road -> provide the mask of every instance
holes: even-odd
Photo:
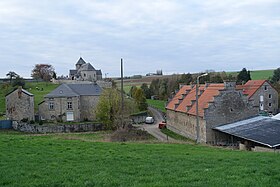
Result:
[[[165,142],[175,142],[175,140],[173,138],[169,137],[163,133],[162,133],[158,127],[158,125],[161,121],[165,120],[164,119],[161,113],[157,110],[151,107],[148,107],[148,111],[149,109],[153,114],[155,120],[154,124],[147,124],[141,125],[141,128],[143,128],[150,134],[159,140]]]

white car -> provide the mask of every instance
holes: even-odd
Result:
[[[147,124],[153,124],[154,122],[154,118],[152,117],[146,117],[145,122]]]

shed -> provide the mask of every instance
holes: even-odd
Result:
[[[244,120],[229,124],[219,126],[214,128],[216,130],[229,135],[237,137],[244,140],[249,141],[253,143],[253,145],[260,145],[265,146],[271,148],[279,148],[280,144],[280,120],[269,117],[262,116],[258,116],[256,117]]]

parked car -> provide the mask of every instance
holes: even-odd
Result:
[[[146,117],[145,122],[147,124],[153,124],[154,122],[154,118],[152,117]]]
[[[167,122],[163,121],[159,123],[158,128],[161,129],[166,128],[166,123]]]

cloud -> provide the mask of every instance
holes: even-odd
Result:
[[[176,0],[172,1],[164,0],[147,1],[149,0],[135,1],[123,0],[115,1],[111,0],[103,1],[80,0],[54,1],[55,0],[41,1],[2,0],[0,4],[0,38],[2,43],[0,47],[2,64],[7,63],[0,71],[3,78],[8,70],[21,71],[21,76],[30,76],[31,68],[37,63],[49,63],[54,65],[59,74],[67,74],[69,69],[73,67],[81,54],[97,68],[102,70],[112,76],[119,76],[119,59],[123,57],[126,63],[125,75],[142,74],[160,69],[167,72],[195,72],[207,69],[226,70],[238,70],[248,66],[253,69],[258,67],[277,68],[280,55],[280,42],[279,37],[280,17],[279,13],[280,2],[276,0],[247,0],[241,1],[227,0],[223,1],[217,0],[196,0],[184,1]]]

